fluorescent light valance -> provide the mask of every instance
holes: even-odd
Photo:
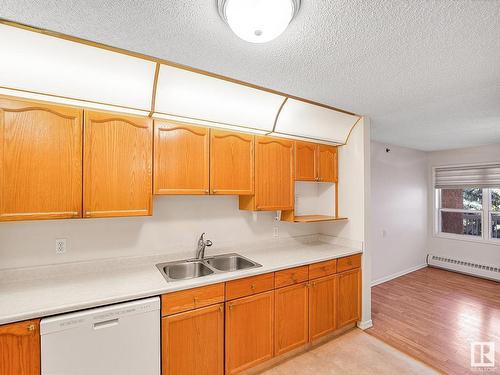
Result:
[[[0,35],[2,54],[0,61],[0,87],[7,89],[14,89],[32,93],[50,95],[55,97],[66,98],[104,105],[109,105],[136,110],[151,111],[151,94],[154,81],[155,66],[154,62],[75,42],[18,28],[0,24]]]
[[[0,94],[63,104],[111,111],[124,112],[228,129],[339,144],[346,143],[350,130],[360,117],[326,106],[246,83],[180,66],[161,60],[46,31],[34,32],[23,27],[14,27],[9,23],[0,21],[0,37],[2,52],[0,60]]]
[[[281,105],[286,97],[265,91],[190,71],[165,65],[161,65],[158,79],[155,112],[190,119],[206,120],[211,122],[272,132],[275,119]]]
[[[440,167],[435,168],[435,188],[440,189],[458,189],[475,187],[473,188],[500,188],[500,163],[492,164],[468,166],[462,166]]]
[[[282,109],[278,118],[275,129],[275,133],[315,139],[342,144],[346,142],[351,129],[359,119],[359,117],[309,103],[293,99],[288,99]]]

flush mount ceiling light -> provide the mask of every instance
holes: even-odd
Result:
[[[284,32],[290,22],[297,13],[300,7],[301,0],[218,0],[218,10],[221,17],[230,27],[237,36],[244,40],[254,43],[263,43],[274,39]]]

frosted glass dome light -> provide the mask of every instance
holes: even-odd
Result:
[[[300,5],[300,0],[218,0],[218,6],[219,14],[237,36],[244,40],[254,43],[263,43],[274,39],[283,33],[292,19],[298,12]]]

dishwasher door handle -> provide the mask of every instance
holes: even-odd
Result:
[[[94,330],[103,329],[118,325],[119,323],[119,318],[115,318],[117,319],[113,319],[95,323],[93,325]]]

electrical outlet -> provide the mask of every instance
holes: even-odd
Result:
[[[276,214],[273,219],[273,236],[274,238],[278,238],[279,236],[279,222],[281,219],[281,211],[276,211]]]
[[[66,253],[67,244],[67,240],[65,239],[56,239],[56,254],[62,254]]]
[[[273,229],[273,236],[274,238],[278,238],[279,236],[279,228],[278,226],[274,226]]]

